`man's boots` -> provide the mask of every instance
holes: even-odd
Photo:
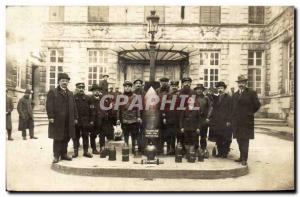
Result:
[[[74,149],[74,154],[73,152],[72,158],[77,158],[78,156],[78,149]]]
[[[87,151],[84,151],[83,156],[85,157],[92,158],[94,156],[92,154]],[[78,152],[77,153],[78,155]]]

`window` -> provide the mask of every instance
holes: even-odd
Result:
[[[181,19],[183,20],[185,17],[185,6],[181,6]]]
[[[264,24],[264,7],[262,6],[249,6],[249,23],[252,24]]]
[[[258,93],[256,94],[261,94],[262,80],[262,74],[261,74],[263,58],[262,59],[263,52],[261,51],[248,51],[248,87],[256,91]]]
[[[204,67],[204,86],[207,88],[211,87],[215,87],[216,82],[220,81],[219,80],[219,74],[220,56],[220,52],[218,51],[204,51],[200,52],[200,69],[203,69]]]
[[[200,9],[200,24],[220,24],[220,6],[201,6]]]
[[[171,81],[175,80],[175,66],[171,65],[167,65],[163,66],[164,73],[164,77],[166,77],[170,79]]]
[[[58,83],[58,74],[63,72],[64,53],[64,50],[61,48],[57,49],[50,49],[49,52],[49,59],[50,63],[49,74],[49,88],[55,88],[55,87]]]
[[[56,22],[60,22],[64,21],[64,6],[50,6],[49,9],[49,21]]]
[[[147,19],[146,18],[152,14],[150,13],[153,9],[154,10],[156,11],[156,15],[158,15],[160,17],[159,22],[160,23],[164,23],[165,21],[165,10],[164,6],[145,6],[144,9],[144,18],[145,16],[144,20],[146,24],[147,23]]]
[[[89,6],[88,9],[88,22],[108,22],[109,14],[109,7],[107,6]]]
[[[91,88],[92,84],[94,84],[99,83],[99,82],[103,77],[104,74],[107,74],[107,68],[108,56],[106,51],[104,50],[99,50],[91,49],[93,50],[88,50],[89,59],[88,74],[88,87]]]
[[[287,85],[286,89],[288,93],[293,90],[293,72],[294,74],[293,67],[293,56],[292,45],[292,41],[290,41],[287,43],[288,49],[287,61],[288,67],[288,74]]]

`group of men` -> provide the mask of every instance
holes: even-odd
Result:
[[[207,143],[208,127],[209,129],[209,139],[216,142],[218,152],[217,157],[226,158],[230,149],[232,136],[237,139],[240,151],[240,157],[235,161],[243,163],[241,165],[247,165],[249,143],[249,139],[254,139],[254,113],[261,107],[256,93],[252,90],[246,87],[247,79],[243,76],[239,76],[237,82],[240,89],[231,96],[226,91],[227,85],[221,81],[216,84],[217,93],[209,91],[201,84],[197,84],[195,88],[191,89],[192,78],[185,77],[181,80],[182,88],[179,88],[179,81],[170,81],[167,77],[160,78],[160,87],[155,91],[160,99],[164,96],[170,99],[175,95],[185,95],[187,99],[183,104],[187,107],[183,110],[170,110],[170,103],[167,103],[165,108],[159,110],[159,125],[158,123],[159,135],[156,144],[159,155],[163,150],[163,145],[167,143],[167,154],[174,155],[176,143],[181,143],[186,153],[191,147],[201,150],[208,156]],[[91,88],[92,96],[85,95],[85,83],[76,83],[76,90],[74,94],[67,88],[70,78],[66,73],[60,73],[58,77],[58,87],[48,92],[46,106],[49,122],[49,138],[53,139],[54,164],[61,160],[71,160],[78,157],[79,141],[81,136],[83,140],[83,156],[91,158],[94,154],[98,154],[104,150],[106,137],[109,140],[113,139],[113,125],[121,125],[123,132],[125,144],[129,144],[129,138],[131,135],[132,152],[134,152],[134,147],[137,145],[140,152],[143,154],[146,142],[144,134],[145,126],[144,110],[137,107],[131,107],[131,103],[135,101],[137,96],[144,98],[146,93],[143,86],[143,81],[139,79],[132,81],[125,81],[123,84],[124,93],[108,91],[108,87],[104,81],[101,85],[93,84]],[[102,105],[106,107],[114,105],[119,94],[126,97],[127,103],[121,106],[116,110],[113,108],[103,109]],[[74,153],[72,157],[68,156],[67,151],[68,141],[73,138],[74,149]],[[96,137],[99,137],[100,151],[96,150]],[[89,147],[89,140],[92,151],[92,154],[88,151]],[[102,98],[109,94],[113,96]],[[176,105],[180,104],[176,100]],[[195,110],[196,105],[199,109]]]
[[[18,130],[22,132],[22,136],[23,140],[27,140],[27,136],[26,131],[28,128],[29,132],[30,139],[36,139],[38,138],[34,136],[34,129],[33,108],[34,104],[32,101],[30,97],[32,91],[28,89],[26,89],[23,97],[19,99],[17,106],[17,110],[19,115],[19,119]],[[12,112],[14,108],[13,101],[12,97],[8,95],[8,88],[6,91],[6,128],[8,136],[8,140],[11,141],[13,140],[12,135],[12,127],[11,112]]]

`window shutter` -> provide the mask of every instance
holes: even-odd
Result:
[[[211,6],[210,9],[210,24],[219,24],[220,22],[220,7],[218,6]]]
[[[210,6],[201,6],[200,9],[200,23],[203,24],[209,24],[210,22]]]
[[[96,22],[98,18],[98,7],[96,6],[89,6],[88,9],[88,22]]]

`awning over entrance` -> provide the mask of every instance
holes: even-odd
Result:
[[[173,44],[157,44],[155,52],[155,63],[159,65],[171,65],[175,63],[181,62],[185,62],[184,65],[188,64],[189,54],[195,51],[189,51],[187,46],[185,47],[180,46],[176,46]],[[128,48],[119,47],[120,49],[114,52],[118,52],[119,61],[122,61],[122,63],[133,65],[134,64],[142,64],[149,65],[150,59],[150,49],[148,44],[138,44],[134,45],[130,45],[132,46]]]

